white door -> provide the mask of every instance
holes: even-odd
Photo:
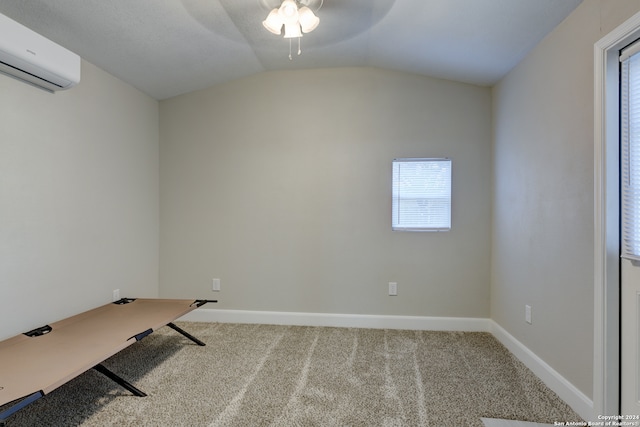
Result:
[[[640,332],[640,266],[635,266],[628,260],[622,260],[621,273],[622,284],[621,307],[622,313],[621,326],[622,330],[621,339],[621,392],[621,411],[624,416],[639,416],[635,421],[640,421],[640,342],[639,338]]]
[[[621,214],[621,246],[622,250],[621,273],[621,367],[621,417],[631,417],[620,421],[638,422],[630,425],[640,425],[640,252],[640,41],[623,50],[621,55],[620,92],[620,150],[621,168],[620,172]]]

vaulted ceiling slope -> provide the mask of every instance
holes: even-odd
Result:
[[[296,55],[297,45],[295,41],[293,58],[289,61],[289,41],[264,30],[262,23],[269,11],[265,6],[266,0],[1,0],[0,12],[80,55],[85,59],[153,97],[160,100],[257,73],[272,70],[362,66],[370,66],[398,70],[486,86],[494,84],[524,57],[529,51],[578,6],[581,0],[325,0],[316,14],[321,19],[318,28],[301,39],[302,55]]]

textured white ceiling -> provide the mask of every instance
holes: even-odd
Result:
[[[268,12],[261,0],[0,0],[0,12],[77,53],[85,59],[157,99],[163,99],[267,70],[354,66],[371,66],[405,71],[481,85],[492,85],[502,77],[579,4],[582,0],[325,0],[317,14],[321,20],[318,28],[302,38],[302,55],[296,56],[297,45],[294,41],[294,57],[289,61],[289,41],[265,31],[261,24]]]

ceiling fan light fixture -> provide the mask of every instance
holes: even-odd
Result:
[[[299,22],[303,33],[308,33],[314,30],[318,25],[320,21],[318,17],[314,14],[312,10],[305,6],[299,9]]]
[[[298,23],[292,24],[285,23],[284,27],[285,27],[284,39],[290,38],[299,38],[303,36],[300,26]]]
[[[263,26],[269,31],[274,34],[279,35],[282,33],[283,20],[279,14],[279,9],[276,8],[271,11],[267,17],[263,22]]]
[[[308,33],[314,30],[318,25],[320,21],[312,9],[317,10],[323,5],[323,0],[260,0],[261,4],[270,8],[274,7],[273,1],[281,2],[279,7],[271,9],[267,17],[263,22],[263,26],[272,33],[278,35],[282,34],[282,28],[284,25],[284,38],[289,40],[289,59],[292,60],[292,46],[291,39],[298,38],[298,47],[297,54],[301,55],[300,40],[304,33]]]

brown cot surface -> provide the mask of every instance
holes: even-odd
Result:
[[[111,303],[60,321],[49,324],[53,330],[45,335],[30,337],[22,334],[0,342],[0,406],[34,393],[41,391],[46,394],[132,344],[136,342],[135,336],[150,329],[155,330],[173,321],[196,308],[195,300],[141,299],[137,299],[129,303],[120,305]]]

